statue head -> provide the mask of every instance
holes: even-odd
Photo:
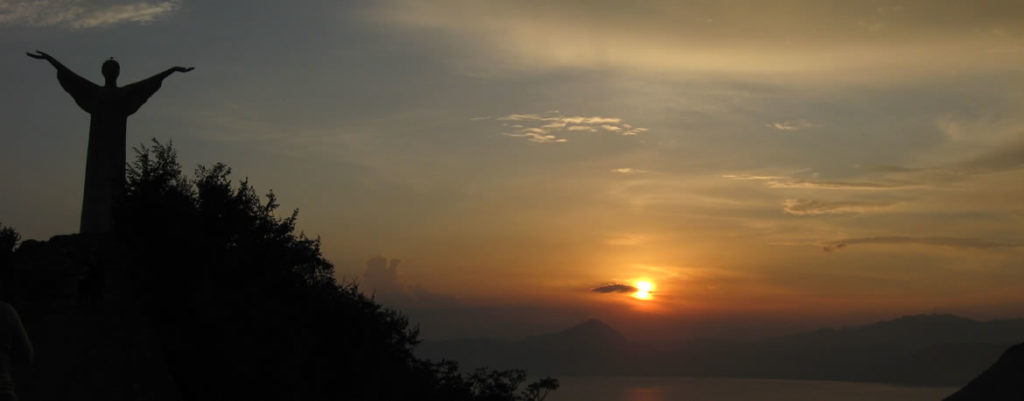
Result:
[[[116,82],[120,70],[119,63],[112,58],[105,61],[102,65],[101,71],[106,80],[111,83]]]

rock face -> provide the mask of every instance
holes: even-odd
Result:
[[[19,311],[36,353],[34,364],[15,370],[17,392],[21,398],[35,400],[81,399],[128,400],[179,400],[178,392],[161,352],[158,339],[141,313],[138,302],[131,302],[134,292],[128,264],[119,256],[117,244],[103,236],[68,235],[54,237],[48,241],[25,241],[14,255],[9,266],[3,266],[3,297]]]
[[[1016,401],[1024,400],[1024,342],[1011,347],[1003,353],[997,362],[960,390],[944,400],[947,401],[985,400],[989,401],[1012,400]]]

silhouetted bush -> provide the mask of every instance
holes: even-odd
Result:
[[[130,253],[129,264],[146,315],[158,332],[171,373],[185,399],[204,399],[485,400],[539,400],[558,385],[554,379],[545,379],[519,390],[527,375],[520,371],[482,371],[463,376],[452,361],[438,363],[417,359],[412,352],[419,335],[402,314],[379,305],[359,292],[356,283],[336,283],[332,264],[321,255],[319,238],[313,239],[295,231],[297,211],[279,217],[273,192],[261,198],[245,179],[233,186],[228,166],[198,167],[190,180],[183,175],[172,146],[154,142],[152,146],[136,148],[137,159],[128,167],[126,193],[116,212],[115,235]]]

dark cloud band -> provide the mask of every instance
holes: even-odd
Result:
[[[591,292],[604,293],[632,293],[638,291],[636,287],[624,284],[613,283],[600,286],[592,289]]]
[[[896,236],[887,236],[883,237],[872,237],[852,238],[828,243],[823,246],[823,250],[827,252],[844,248],[848,246],[862,244],[908,244],[942,246],[948,247],[970,249],[1021,248],[1024,244],[1017,243],[1010,243],[994,242],[982,239],[972,238],[942,237],[918,237]]]

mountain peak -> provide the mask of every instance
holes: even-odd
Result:
[[[596,318],[591,318],[566,330],[570,330],[576,328],[588,327],[593,328],[606,328],[611,329],[611,327],[600,320]]]
[[[612,327],[597,319],[591,318],[586,321],[554,334],[554,336],[570,340],[591,343],[623,343],[627,342],[624,336]]]
[[[930,328],[939,329],[947,329],[965,327],[972,327],[978,325],[980,322],[970,319],[950,314],[920,314],[916,315],[906,315],[895,319],[878,322],[863,326],[864,328],[883,329],[881,328],[893,329],[897,328],[904,329],[917,329],[922,330]]]

